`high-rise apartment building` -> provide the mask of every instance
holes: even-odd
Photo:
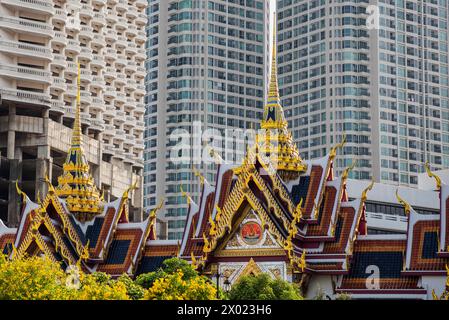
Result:
[[[168,224],[168,239],[178,239],[182,236],[187,209],[187,203],[182,191],[187,193],[196,201],[199,192],[198,171],[211,184],[215,184],[215,165],[200,163],[192,158],[182,163],[170,162],[171,154],[181,138],[192,146],[190,155],[206,149],[202,147],[205,130],[213,128],[215,136],[223,135],[226,130],[256,128],[262,116],[266,83],[269,71],[268,57],[269,49],[269,0],[231,0],[227,1],[183,0],[174,1],[158,0],[149,0],[148,15],[147,71],[146,88],[148,94],[146,100],[145,172],[144,183],[145,187],[144,206],[150,210],[164,197],[165,205],[163,211]],[[237,139],[232,142],[217,142],[212,146],[226,161],[238,161],[245,151],[242,140]],[[178,133],[181,129],[184,135]]]
[[[46,175],[56,185],[56,178],[61,175],[66,152],[69,148],[71,133],[75,116],[78,64],[81,70],[81,118],[84,148],[92,169],[96,184],[103,190],[106,200],[118,197],[133,183],[142,184],[143,154],[145,75],[144,63],[146,58],[145,44],[146,40],[145,28],[147,21],[145,0],[90,0],[72,1],[48,0],[2,0],[0,4],[0,172],[0,218],[13,226],[18,224],[20,198],[16,192],[15,181],[34,201],[47,192]],[[132,194],[131,209],[131,219],[142,219],[142,187]]]
[[[324,156],[331,145],[340,141],[345,133],[347,142],[336,162],[337,172],[357,161],[356,167],[351,173],[351,178],[368,179],[372,176],[379,182],[415,186],[419,172],[424,172],[423,165],[427,160],[437,169],[449,167],[449,96],[448,73],[448,1],[426,0],[369,1],[277,0],[278,26],[279,77],[282,100],[290,126],[302,156],[307,159]]]

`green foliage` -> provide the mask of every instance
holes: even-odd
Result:
[[[177,273],[178,270],[181,270],[183,274],[183,280],[188,280],[199,275],[192,267],[189,263],[184,260],[177,258],[171,258],[164,261],[162,268],[156,271],[140,275],[136,278],[135,283],[142,287],[146,289],[150,289],[153,285],[156,280]]]
[[[267,274],[261,274],[257,276],[243,276],[238,283],[234,285],[229,293],[229,299],[232,300],[302,300],[299,290],[295,285],[280,279],[273,279]]]
[[[117,281],[122,283],[124,284],[126,288],[127,294],[132,300],[139,300],[143,298],[145,292],[144,288],[139,285],[132,280],[128,275],[124,274],[117,279]]]
[[[345,293],[340,293],[342,294],[338,294],[336,297],[336,300],[350,300],[352,299],[350,295]]]
[[[183,274],[183,280],[188,280],[197,276],[198,276],[198,274],[188,262],[184,260],[177,258],[171,258],[171,259],[164,260],[162,269],[165,273],[170,274],[174,274],[181,270]]]

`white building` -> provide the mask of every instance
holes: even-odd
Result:
[[[206,165],[193,159],[180,164],[175,164],[169,160],[172,147],[180,142],[170,134],[181,130],[185,133],[177,138],[184,137],[196,152],[204,151],[201,132],[213,128],[215,137],[224,134],[225,130],[257,128],[263,108],[266,80],[268,76],[269,30],[269,0],[235,1],[208,1],[202,0],[180,1],[150,0],[148,8],[149,23],[147,27],[148,39],[147,50],[148,54],[146,86],[148,94],[146,98],[145,175],[145,191],[144,204],[146,209],[152,209],[164,198],[165,204],[162,214],[168,222],[168,239],[181,239],[187,212],[187,204],[182,195],[181,188],[195,199],[199,197],[198,180],[192,169],[200,171],[209,182],[214,184],[216,171],[213,165]],[[226,160],[239,161],[245,150],[243,142],[237,140],[225,146],[223,142],[213,144],[214,149]],[[235,148],[242,152],[235,153]],[[225,147],[227,152],[221,152]]]
[[[355,160],[359,160],[350,178],[367,179],[374,177],[377,182],[414,186],[418,185],[418,174],[424,171],[423,163],[428,160],[434,169],[449,168],[449,121],[448,34],[448,1],[327,1],[309,0],[303,1],[277,0],[278,26],[279,77],[282,100],[290,126],[302,156],[307,159],[317,158],[325,154],[332,144],[340,142],[344,133],[348,142],[337,161],[336,168],[338,173]]]
[[[82,126],[85,143],[84,147],[98,186],[105,191],[105,198],[119,197],[128,186],[135,182],[142,183],[143,155],[144,110],[143,98],[145,94],[144,80],[145,74],[144,62],[146,58],[144,46],[146,40],[145,29],[147,18],[145,11],[148,3],[144,0],[88,0],[76,1],[44,0],[5,0],[0,3],[0,150],[1,154],[0,203],[0,217],[14,227],[18,221],[18,200],[15,189],[15,181],[18,180],[22,187],[34,200],[46,193],[45,174],[56,184],[69,144],[74,118],[76,91],[77,63],[81,68],[81,90]],[[135,219],[141,219],[142,199],[142,187],[133,196],[132,211]]]

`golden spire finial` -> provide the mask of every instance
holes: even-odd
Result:
[[[257,155],[262,156],[265,162],[270,162],[272,166],[280,175],[281,179],[288,181],[295,179],[303,172],[307,171],[307,166],[300,157],[297,147],[293,140],[291,133],[288,129],[288,123],[285,118],[284,112],[280,100],[277,72],[276,26],[276,15],[274,18],[272,58],[271,73],[268,91],[268,97],[265,105],[260,127],[262,130],[256,135],[256,145],[253,152],[247,152],[247,157],[244,157],[244,165],[248,164],[248,160],[252,160],[248,156],[254,153],[254,157]],[[233,171],[238,174],[238,170]]]
[[[280,98],[278,85],[277,70],[277,52],[276,45],[277,47],[276,34],[276,14],[274,14],[273,29],[272,57],[271,66],[271,72],[268,91],[268,97],[264,112],[262,121],[261,126],[262,129],[287,129],[287,122],[285,118],[283,110],[280,104]]]
[[[274,100],[280,101],[279,100],[279,92],[277,74],[277,38],[276,34],[277,30],[276,25],[277,21],[276,17],[276,13],[274,13],[273,16],[273,28],[272,51],[271,72],[268,97],[269,101]]]
[[[404,206],[405,212],[407,216],[409,215],[411,211],[411,207],[409,203],[408,203],[403,199],[399,196],[398,189],[396,191],[396,196],[399,203]]]
[[[353,160],[351,165],[346,168],[343,172],[342,177],[343,179],[347,179],[348,176],[350,171],[354,169],[358,161],[357,160],[356,158],[355,160]]]
[[[440,177],[439,177],[434,173],[431,171],[429,162],[427,161],[425,164],[425,169],[427,173],[430,178],[434,178],[436,182],[438,192],[441,188],[442,182]]]
[[[76,104],[75,117],[71,144],[72,142],[72,147],[77,146],[81,146],[82,142],[81,125],[80,112],[81,114],[81,70],[80,63],[78,63],[77,87],[77,97]]]
[[[204,185],[205,181],[205,177],[194,167],[193,166],[193,171],[194,175],[200,179],[201,186],[202,185]]]
[[[190,195],[186,192],[184,190],[182,186],[182,183],[180,186],[180,189],[182,196],[186,198],[187,200],[187,204],[190,205],[191,203],[191,199]]]
[[[78,66],[77,89],[77,94],[75,116],[71,140],[71,145],[65,162],[63,166],[63,173],[58,179],[58,186],[55,191],[57,196],[65,199],[69,210],[78,220],[82,221],[91,220],[96,214],[101,214],[103,210],[102,201],[94,180],[90,172],[89,164],[84,154],[82,147],[81,118],[81,104],[80,100],[81,92],[81,68],[79,63]]]
[[[330,152],[330,158],[333,159],[336,157],[337,153],[337,151],[339,148],[343,148],[346,143],[346,134],[344,133],[343,132],[342,141],[333,147]]]
[[[366,201],[367,197],[367,193],[372,190],[372,189],[374,185],[374,177],[371,181],[371,183],[362,191],[362,195],[361,197],[363,201]]]

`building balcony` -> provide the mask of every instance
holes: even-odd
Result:
[[[80,94],[80,98],[81,102],[89,105],[92,103],[92,97],[90,92],[82,91]]]
[[[92,19],[94,17],[94,13],[92,7],[92,6],[85,4],[83,5],[82,6],[80,12],[79,10],[80,17],[84,17],[88,19]]]
[[[60,54],[54,54],[54,57],[52,61],[51,62],[51,67],[54,67],[58,69],[66,69],[67,67],[67,63],[66,58],[64,55]]]
[[[67,62],[67,67],[64,72],[66,77],[76,77],[78,74],[78,67],[76,63],[72,62]]]
[[[136,79],[139,80],[143,79],[146,75],[146,69],[144,67],[138,66],[137,69],[137,71],[134,76],[135,76]]]
[[[127,65],[125,65],[125,70],[127,70],[133,73],[137,72],[137,65],[136,63],[132,61],[128,61]]]
[[[103,73],[104,77],[109,79],[107,80],[109,80],[113,79],[114,81],[117,77],[117,74],[116,69],[109,67],[103,71]]]
[[[137,122],[136,120],[136,124],[138,126],[134,129],[139,129],[144,130],[145,124],[145,122],[143,121],[138,120]]]
[[[111,59],[115,61],[117,58],[117,53],[115,49],[108,48],[106,51],[105,57],[109,59]]]
[[[82,69],[80,70],[81,76],[81,80],[82,82],[86,82],[90,84],[91,83],[93,78],[92,75],[91,71],[87,69]]]
[[[91,43],[92,44],[102,47],[102,48],[106,46],[106,44],[105,37],[101,34],[95,34],[95,32],[92,40]]]
[[[15,41],[0,40],[0,52],[2,52],[18,56],[30,57],[40,59],[51,61],[53,59],[53,55],[50,49],[44,46],[35,45],[21,42]]]
[[[138,31],[138,33],[135,38],[135,42],[139,45],[144,46],[144,45],[146,41],[146,35],[144,31]]]
[[[91,120],[90,129],[96,130],[98,131],[102,131],[102,133],[105,129],[104,121],[100,119],[92,118]]]
[[[51,109],[50,109],[52,112],[56,112],[62,114],[64,114],[66,110],[65,109],[64,103],[63,101],[53,100],[51,102]]]
[[[106,16],[102,13],[98,12],[95,12],[94,15],[93,19],[90,21],[94,24],[96,24],[102,27],[106,25]]]
[[[133,6],[129,6],[128,4],[126,15],[126,17],[132,20],[134,20],[139,17],[139,13],[137,9]]]
[[[103,147],[103,151],[102,149],[103,154],[111,155],[111,156],[115,154],[115,149],[116,149],[114,145],[110,144],[104,144]]]
[[[125,140],[125,131],[120,129],[116,129],[115,131],[115,135],[113,139],[121,142]]]
[[[116,48],[120,48],[124,49],[128,46],[128,42],[126,38],[122,36],[118,36],[116,42],[115,41],[115,46]]]
[[[137,85],[136,89],[134,93],[136,94],[134,95],[141,96],[145,95],[146,91],[145,92],[145,87],[142,85]]]
[[[0,89],[0,96],[3,101],[12,101],[18,103],[38,105],[42,105],[48,108],[51,106],[51,99],[49,94],[32,92],[27,91],[23,90],[11,89]]]
[[[124,160],[125,158],[125,154],[123,150],[119,149],[116,148],[115,153],[113,156],[115,158],[120,160]]]
[[[106,67],[106,64],[102,56],[96,55],[94,55],[90,65],[98,67],[102,69]]]
[[[52,92],[53,91],[56,91],[57,95],[62,92],[64,92],[67,90],[67,86],[65,82],[65,79],[54,77],[53,78],[53,82],[50,88]]]
[[[137,36],[138,32],[138,30],[136,26],[132,24],[128,24],[128,28],[126,29],[125,34],[128,36],[133,37]]]
[[[105,0],[92,0],[92,3],[95,4],[96,4],[100,6],[106,5],[107,1]]]
[[[116,97],[115,100],[115,101],[117,104],[121,104],[121,105],[125,103],[126,101],[126,95],[120,92],[118,92]]]
[[[124,109],[128,112],[132,112],[135,108],[135,100],[133,98],[129,98],[129,96],[126,100],[124,107]]]
[[[113,23],[111,24],[115,24],[118,20],[118,17],[116,13],[112,11],[107,13],[105,18],[106,18],[107,21]]]
[[[47,15],[55,15],[55,10],[53,6],[53,2],[49,0],[2,0],[2,4],[12,6],[19,9],[24,12],[30,12]]]
[[[126,134],[125,137],[126,138],[125,143],[129,145],[134,145],[135,143],[135,136],[131,134]]]
[[[134,80],[127,78],[127,81],[125,85],[125,89],[126,89],[131,92],[135,91],[137,83],[136,85],[136,82]],[[127,98],[133,101],[132,103],[136,102],[133,100],[135,99],[130,98]],[[128,101],[127,102],[128,104]]]
[[[126,122],[126,118],[125,118],[126,116],[125,112],[120,110],[116,110],[116,115],[114,119],[114,121],[121,123],[122,123]],[[124,136],[124,131],[123,134]]]
[[[0,64],[0,75],[3,76],[15,79],[20,79],[20,80],[37,82],[43,84],[48,84],[48,85],[52,83],[52,78],[50,72],[44,70],[27,67],[12,65]]]
[[[134,150],[138,151],[142,151],[146,148],[145,147],[144,143],[142,139],[138,140],[135,140],[134,149]]]
[[[117,22],[115,24],[116,29],[120,29],[124,30],[127,29],[128,25],[128,23],[126,19],[124,18],[119,17],[117,20]]]
[[[81,51],[81,46],[80,46],[78,41],[72,40],[68,40],[68,43],[66,48],[65,49],[66,52],[69,52],[75,55],[79,55],[79,54]]]
[[[0,28],[5,28],[10,30],[13,32],[25,33],[25,34],[38,36],[42,37],[53,38],[55,34],[52,26],[48,23],[44,23],[21,18],[6,17],[2,16],[4,17],[0,17]]]
[[[96,97],[92,97],[92,102],[90,106],[90,109],[96,112],[101,113],[105,111],[106,109],[106,105],[105,107],[104,101],[102,98]]]
[[[103,78],[98,76],[93,76],[92,81],[90,85],[91,88],[100,89],[100,90],[104,90],[106,89],[105,84],[105,82]]]
[[[142,26],[142,27],[146,25],[148,21],[148,18],[146,14],[141,13],[140,12],[135,20],[134,20],[137,25]]]
[[[134,162],[134,167],[142,169],[144,168],[144,161],[142,157],[143,156],[139,156],[135,155],[133,156]]]
[[[105,117],[114,118],[115,116],[116,109],[111,105],[106,105],[106,109],[103,113],[104,118]]]
[[[146,0],[136,0],[136,6],[139,8],[146,8],[148,4]]]
[[[114,30],[107,30],[107,32],[105,34],[105,39],[111,41],[111,42],[115,42],[116,41],[118,36],[117,37],[117,32]]]
[[[108,124],[105,125],[105,131],[104,129],[103,135],[106,136],[111,137],[115,135],[115,126]]]
[[[133,165],[134,163],[133,154],[129,151],[125,152],[124,153],[124,157],[123,162],[126,163]],[[132,146],[128,144],[127,146]],[[126,145],[126,143],[123,144]]]
[[[77,97],[77,85],[71,84],[67,84],[67,89],[65,93],[65,95],[69,97],[71,99],[73,99]]]
[[[81,59],[83,59],[89,61],[89,62],[92,61],[93,57],[92,49],[90,48],[85,47],[81,47],[80,54],[77,56]]]
[[[105,90],[107,91],[103,92],[103,96],[107,99],[115,99],[117,95],[116,91],[114,90]]]
[[[118,1],[116,5],[116,10],[121,11],[127,12],[128,10],[129,4],[128,6],[128,1],[122,0],[118,0]]]
[[[145,61],[147,57],[145,49],[138,49],[136,54],[135,57],[136,60]]]
[[[122,68],[126,66],[128,62],[123,56],[118,56],[115,62],[115,66],[119,68]]]
[[[122,73],[117,73],[117,78],[116,76],[115,84],[117,84],[121,86],[126,84],[127,80],[125,75]],[[124,100],[123,103],[125,102]]]
[[[54,22],[59,22],[63,24],[65,24],[67,19],[67,14],[66,10],[58,8],[55,9],[55,14],[53,15],[52,20]]]
[[[64,32],[60,31],[55,31],[55,35],[53,39],[51,41],[52,45],[59,45],[64,47],[67,46],[68,41],[66,36]]]
[[[129,42],[125,48],[125,53],[127,54],[136,55],[138,52],[138,48],[136,44],[131,42]]]
[[[92,40],[94,35],[93,32],[93,28],[90,26],[81,26],[81,30],[80,31],[79,36],[87,38],[90,40]]]

